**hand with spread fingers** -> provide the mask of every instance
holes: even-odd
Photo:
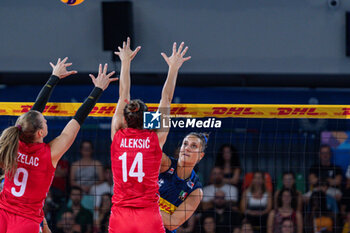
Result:
[[[72,71],[67,71],[67,67],[71,66],[73,64],[71,63],[66,63],[68,59],[68,57],[65,57],[62,61],[60,57],[55,65],[50,62],[50,66],[52,67],[53,71],[52,70],[52,75],[54,75],[62,79],[70,75],[75,74],[78,72],[74,70]]]
[[[94,75],[90,74],[89,75],[92,80],[93,84],[94,82],[95,87],[98,87],[102,89],[103,90],[107,89],[107,88],[111,82],[118,80],[118,78],[109,78],[116,72],[114,71],[113,71],[107,74],[107,70],[108,66],[106,63],[102,71],[102,64],[99,65],[99,70],[97,78],[94,77]]]
[[[118,55],[121,61],[131,61],[136,55],[141,48],[141,46],[138,46],[135,50],[131,50],[130,45],[130,39],[128,36],[127,41],[126,43],[124,40],[123,45],[122,49],[119,45],[118,48],[119,52],[113,52],[117,55]]]
[[[161,53],[161,54],[166,62],[167,62],[168,66],[171,67],[178,69],[181,67],[184,62],[189,60],[190,58],[191,60],[191,56],[185,57],[184,57],[188,49],[187,45],[183,50],[184,44],[184,42],[181,43],[178,49],[177,50],[177,45],[174,41],[172,54],[169,58],[165,53]]]

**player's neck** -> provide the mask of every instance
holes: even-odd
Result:
[[[35,139],[33,143],[43,143],[43,138],[38,138],[36,139]]]
[[[177,169],[177,176],[182,179],[184,180],[190,177],[192,172],[193,168],[192,166],[178,166]]]

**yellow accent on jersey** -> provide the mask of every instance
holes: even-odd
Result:
[[[166,200],[160,197],[159,200],[159,204],[158,202],[160,209],[169,214],[173,214],[177,207]]]

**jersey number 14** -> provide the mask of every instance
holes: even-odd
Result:
[[[143,154],[140,152],[139,151],[136,155],[134,160],[129,171],[129,176],[132,177],[136,177],[138,178],[138,182],[141,183],[145,174],[143,171]],[[119,160],[122,160],[122,168],[123,178],[123,182],[127,182],[128,178],[127,165],[127,154],[125,151],[119,158]],[[135,172],[136,167],[137,165],[137,172]]]

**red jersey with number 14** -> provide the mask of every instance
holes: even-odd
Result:
[[[159,145],[158,137],[155,131],[127,128],[118,130],[114,136],[111,148],[111,156],[114,185],[114,194],[112,200],[113,206],[124,207],[132,207],[137,208],[148,207],[153,205],[157,205],[158,199],[158,178],[162,154],[162,151]]]
[[[0,194],[0,209],[31,219],[39,223],[43,221],[44,214],[42,208],[54,176],[55,170],[52,164],[50,146],[45,143],[41,143],[27,144],[20,141],[19,145],[17,161],[17,169],[15,174],[11,177],[6,176],[3,190]]]

